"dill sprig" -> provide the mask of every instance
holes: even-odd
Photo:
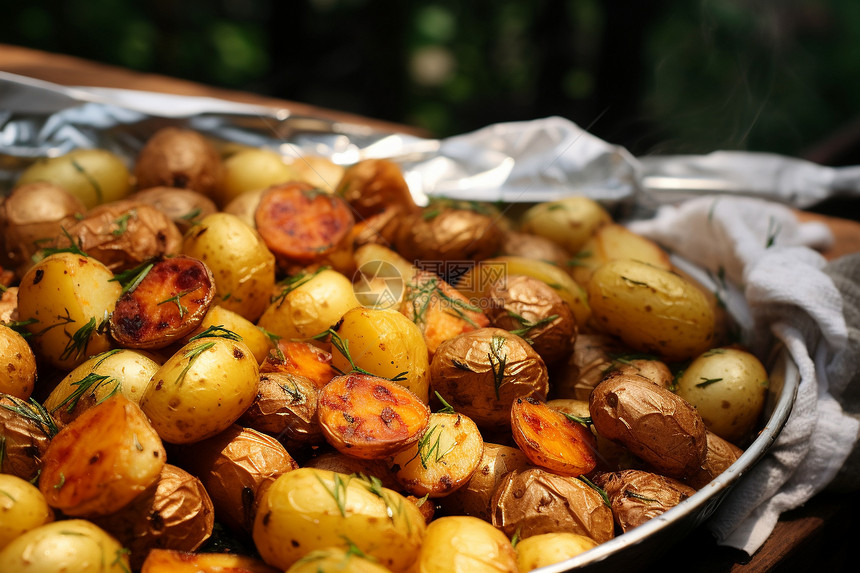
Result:
[[[111,282],[118,282],[123,286],[121,294],[133,292],[139,285],[153,268],[155,263],[152,261],[147,261],[131,269],[118,273],[108,281]]]
[[[339,474],[335,473],[333,477],[334,483],[330,489],[325,480],[317,473],[316,476],[322,486],[331,496],[334,500],[342,517],[346,517],[346,507],[347,487],[350,479],[344,480]]]
[[[440,395],[438,391],[434,391],[437,398],[442,404],[443,406],[437,413],[447,414],[451,414],[456,413],[454,407],[450,404]]]
[[[78,329],[74,334],[69,335],[69,340],[59,357],[60,361],[72,358],[76,360],[82,357],[86,351],[86,349],[93,334],[102,333],[108,323],[106,319],[100,324],[98,324],[95,317],[90,317],[89,321]]]
[[[224,327],[224,325],[214,325],[209,327],[200,333],[190,338],[189,342],[200,340],[204,338],[221,338],[236,341],[242,341],[243,339],[240,335]]]
[[[195,287],[185,290],[157,303],[157,306],[170,303],[172,302],[176,304],[178,308],[180,318],[183,318],[185,313],[189,310],[181,302],[181,298],[196,291],[200,289],[202,285],[199,285]]]
[[[341,337],[333,329],[329,329],[313,338],[319,338],[330,334],[332,346],[346,358],[350,365],[351,369],[349,372],[357,372],[362,374],[384,378],[368,371],[356,365],[349,351],[349,340]],[[399,372],[394,378],[385,378],[393,382],[401,382],[407,380],[408,371]],[[347,373],[335,368],[342,375]]]
[[[90,256],[82,250],[82,242],[76,243],[74,239],[65,227],[61,227],[61,231],[69,242],[69,246],[65,247],[46,247],[39,250],[32,258],[34,262],[38,262],[47,257],[54,254],[65,253],[70,253],[85,257]]]
[[[607,507],[611,507],[611,503],[607,493],[604,489],[599,487],[586,477],[583,474],[577,477],[587,485],[596,491],[602,498],[604,503]]]
[[[186,359],[187,357],[189,361],[177,377],[176,382],[177,386],[179,386],[184,382],[184,378],[194,362],[204,352],[214,347],[216,343],[214,341],[210,342],[207,342],[193,348],[187,350],[183,355]]]
[[[447,450],[443,451],[441,441],[443,433],[440,425],[434,425],[426,431],[418,442],[416,455],[411,459],[419,458],[423,468],[428,470],[428,462],[439,463],[445,455],[451,452],[456,444],[452,444]]]
[[[120,236],[126,233],[128,229],[128,223],[130,219],[137,217],[137,213],[136,209],[132,209],[122,215],[118,218],[114,220],[114,224],[118,227],[112,231],[112,235],[116,236]]]
[[[564,412],[559,412],[564,416],[571,421],[589,427],[593,425],[593,419],[589,416],[584,417],[571,414]]]
[[[75,170],[79,172],[92,186],[96,194],[96,203],[99,204],[104,202],[103,192],[100,184],[97,179],[90,174],[76,159],[72,159],[71,164]]]
[[[491,340],[490,347],[490,351],[487,355],[493,372],[496,399],[500,399],[500,388],[504,380],[504,371],[506,366],[507,354],[501,354],[507,340],[502,336],[494,335]]]
[[[531,321],[520,315],[508,309],[507,315],[519,321],[522,326],[521,328],[512,330],[510,332],[525,339],[529,344],[533,344],[533,340],[528,337],[528,334],[533,330],[551,323],[560,317],[556,314],[535,321]]]
[[[92,372],[80,380],[70,384],[76,389],[70,394],[52,410],[52,413],[65,406],[67,414],[73,412],[80,400],[88,391],[92,394],[101,386],[113,380],[115,384],[112,394],[118,389],[119,385],[118,381],[106,375],[102,375]]]
[[[279,309],[287,296],[294,290],[305,284],[311,280],[324,270],[331,268],[327,266],[322,266],[311,272],[302,271],[281,281],[279,284],[283,285],[281,292],[275,295],[270,298],[270,304],[276,304]]]
[[[623,491],[625,496],[640,500],[649,503],[657,502],[657,499],[647,497],[632,491],[627,490]]]
[[[29,420],[36,424],[42,432],[50,438],[52,438],[60,431],[54,419],[40,403],[31,397],[29,403],[14,396],[5,395],[6,398],[13,402],[14,406],[9,405],[5,403],[0,403],[0,407],[4,408]]]
[[[715,383],[720,382],[724,379],[722,377],[718,378],[713,378],[699,377],[703,381],[694,385],[699,388],[703,388]]]

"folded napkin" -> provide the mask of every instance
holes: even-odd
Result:
[[[629,224],[632,230],[654,240],[708,272],[704,280],[727,301],[728,310],[737,318],[743,343],[760,356],[766,356],[766,350],[778,341],[783,342],[801,374],[797,397],[785,427],[764,458],[742,477],[706,525],[721,544],[736,547],[752,555],[770,535],[781,513],[801,505],[832,482],[854,448],[860,427],[858,419],[845,412],[837,397],[843,398],[851,376],[849,334],[843,311],[843,297],[826,268],[826,260],[813,249],[826,246],[833,238],[826,226],[819,223],[799,223],[790,208],[756,198],[704,196],[673,206],[661,207],[654,218]],[[859,399],[850,412],[860,412]]]

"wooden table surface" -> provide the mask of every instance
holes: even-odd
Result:
[[[687,571],[748,573],[770,571],[796,571],[812,567],[824,571],[846,571],[854,541],[854,514],[860,507],[860,494],[843,495],[821,494],[802,507],[782,516],[774,532],[762,548],[750,558],[740,551],[717,546],[706,530],[696,530],[660,560],[667,572],[683,567]],[[363,123],[384,129],[393,129],[422,135],[421,130],[322,108],[304,103],[281,100],[254,94],[211,87],[187,81],[158,75],[141,73],[63,55],[0,44],[0,70],[65,85],[115,87],[185,95],[206,96],[276,107],[287,107],[298,114],[311,115],[337,120]],[[823,254],[830,259],[860,251],[860,223],[811,213],[799,212],[800,219],[822,221],[832,229],[836,240]]]

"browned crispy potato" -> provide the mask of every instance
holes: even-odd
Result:
[[[573,314],[568,306],[554,290],[544,282],[533,277],[524,275],[510,275],[492,284],[486,291],[485,298],[491,302],[486,312],[493,326],[510,331],[527,340],[548,365],[569,356],[576,336],[576,322]]]
[[[61,233],[61,228],[74,221],[74,216],[85,212],[86,208],[81,200],[63,188],[45,181],[38,181],[16,187],[0,205],[0,228],[3,232],[0,236],[0,246],[5,241],[3,254],[16,270],[20,278],[33,263],[32,256]]]
[[[705,459],[700,470],[688,477],[684,482],[696,489],[700,489],[719,475],[735,462],[743,453],[742,449],[727,441],[712,432],[707,431],[707,451]]]
[[[191,227],[207,215],[217,212],[217,207],[210,198],[194,190],[160,186],[138,191],[129,197],[130,200],[147,204],[159,210],[174,222],[180,232],[184,234]]]
[[[17,320],[18,314],[17,310],[18,302],[18,287],[6,287],[0,290],[0,323],[7,323]]]
[[[4,367],[0,369],[0,393],[8,394],[23,399],[29,398],[32,393],[36,378],[36,362],[35,355],[25,339],[19,333],[4,325],[0,324],[0,354],[4,359]]]
[[[449,495],[438,500],[447,514],[461,514],[476,517],[486,521],[491,521],[492,507],[491,503],[493,495],[498,485],[506,474],[512,471],[525,469],[530,466],[530,461],[521,450],[517,448],[498,444],[485,442],[480,463],[467,483]]]
[[[292,341],[281,339],[277,345],[277,351],[269,353],[261,365],[261,373],[277,373],[294,374],[312,381],[316,389],[321,389],[339,373],[331,366],[332,354],[308,342],[298,341]]]
[[[351,260],[351,250],[347,240],[355,220],[349,206],[342,198],[321,191],[304,182],[295,181],[268,188],[261,196],[255,214],[255,226],[266,244],[283,266],[313,264],[333,256],[338,251],[349,250]]]
[[[582,424],[572,420],[559,411],[533,398],[527,397],[515,399],[511,411],[511,423],[514,440],[533,463],[557,474],[575,477],[592,471],[596,465],[596,442],[592,433]]]
[[[193,190],[209,196],[214,193],[223,175],[223,165],[219,154],[213,144],[200,133],[190,130],[169,126],[159,130],[150,137],[136,158],[134,173],[138,189],[145,189],[162,186]]]
[[[346,455],[336,451],[323,453],[308,460],[303,466],[348,475],[354,474],[377,478],[385,488],[399,490],[400,486],[386,460],[362,459]]]
[[[191,553],[173,550],[155,548],[150,551],[142,565],[141,573],[280,573],[281,569],[276,569],[255,558],[231,553]]]
[[[633,355],[629,357],[621,355],[613,358],[610,366],[605,374],[614,373],[619,373],[625,375],[641,377],[654,383],[659,386],[668,389],[674,384],[674,375],[665,363],[653,357],[637,357]]]
[[[85,412],[63,429],[53,438],[46,451],[39,486],[49,505],[71,516],[97,516],[116,512],[127,505],[157,480],[165,464],[166,456],[162,442],[139,407],[121,395],[115,395]]]
[[[133,570],[139,570],[150,550],[156,548],[183,551],[194,551],[211,536],[214,525],[214,510],[212,502],[199,479],[172,464],[166,464],[157,481],[129,504],[116,513],[91,519],[94,523],[110,533],[126,548],[130,550],[129,560]]]
[[[280,443],[274,438],[254,430],[234,425],[223,432],[209,439],[176,449],[178,463],[185,469],[200,479],[213,502],[219,521],[236,531],[251,531],[258,502],[265,489],[280,475],[296,469],[298,465]]]
[[[120,297],[110,318],[110,329],[112,337],[123,347],[154,349],[165,347],[194,330],[199,326],[214,300],[215,292],[215,283],[211,272],[207,266],[199,260],[189,256],[179,256],[155,261],[146,266]]]
[[[561,246],[547,238],[529,233],[511,231],[504,234],[498,254],[502,256],[515,256],[548,262],[563,268],[567,268],[572,256]]]
[[[612,513],[598,492],[578,478],[560,476],[538,468],[532,468],[508,473],[494,492],[493,503],[492,524],[511,537],[517,533],[521,539],[544,533],[566,531],[587,536],[599,543],[607,541],[615,536]]]
[[[433,358],[431,365],[431,385],[457,411],[467,415],[481,427],[497,427],[509,424],[511,405],[516,399],[530,395],[541,400],[546,398],[548,387],[547,369],[543,361],[525,340],[505,330],[494,328],[483,328],[460,335],[441,344]]]
[[[598,433],[625,446],[634,454],[655,468],[659,473],[672,477],[682,478],[698,471],[705,458],[707,448],[706,429],[701,417],[692,405],[673,393],[641,377],[617,374],[611,374],[593,390],[589,400],[591,417]]]
[[[462,333],[489,326],[489,320],[482,311],[446,282],[432,273],[424,271],[417,271],[411,280],[406,282],[403,300],[399,310],[421,329],[431,359],[436,350],[441,343]]]
[[[320,391],[318,406],[318,417],[320,426],[327,441],[340,452],[355,457],[370,459],[378,459],[393,454],[415,442],[421,437],[428,425],[430,412],[426,404],[411,391],[397,383],[380,377],[357,373],[351,373],[335,378]]]
[[[36,479],[40,474],[45,453],[52,437],[59,431],[56,421],[38,402],[32,401],[28,402],[12,396],[0,394],[0,440],[3,444],[4,455],[0,458],[0,473],[11,474],[29,481]]]
[[[502,234],[493,216],[472,210],[430,205],[421,212],[402,221],[394,244],[398,252],[407,260],[452,261],[479,261],[493,256],[497,251],[501,240]]]
[[[176,254],[181,250],[182,236],[174,223],[165,215],[150,205],[129,201],[118,201],[98,206],[88,212],[83,218],[68,225],[65,234],[58,236],[54,244],[58,248],[68,248],[71,241],[87,254],[103,263],[114,272],[131,269],[153,257]]]
[[[604,377],[611,368],[613,356],[621,353],[623,349],[615,339],[603,334],[585,333],[577,336],[566,364],[556,366],[550,373],[550,381],[553,395],[558,398],[572,398],[587,401],[593,389]]]
[[[427,428],[421,439],[394,455],[391,460],[392,468],[398,481],[410,493],[417,496],[441,497],[447,495],[466,484],[477,468],[482,459],[483,441],[480,433],[474,422],[464,415],[457,413],[431,413]]]
[[[313,381],[301,375],[281,372],[260,373],[256,400],[237,422],[242,425],[276,437],[286,447],[291,451],[305,446],[321,444],[325,442],[321,429],[317,421],[317,408],[319,389]]]
[[[604,489],[610,501],[615,522],[622,532],[626,532],[672,508],[695,493],[695,489],[676,480],[649,472],[631,469],[618,472],[599,474],[594,478],[594,483]]]

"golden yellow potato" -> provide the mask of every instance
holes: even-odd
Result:
[[[108,350],[112,346],[105,326],[123,287],[113,280],[114,275],[105,265],[94,259],[68,252],[50,255],[29,269],[20,282],[18,294],[18,306],[19,320],[27,323],[26,328],[31,334],[29,341],[39,357],[58,368],[69,370],[85,361],[88,357]]]
[[[0,354],[3,358],[5,363],[3,368],[0,368],[0,392],[26,400],[32,393],[36,378],[36,360],[32,350],[26,340],[19,333],[4,325],[0,324]]]
[[[703,293],[691,283],[677,274],[635,260],[615,260],[603,265],[595,271],[588,285],[588,297],[596,327],[619,338],[636,351],[655,354],[669,361],[677,361],[689,359],[707,350],[713,341],[715,324],[714,314]]]
[[[49,507],[44,497],[37,487],[22,478],[8,474],[0,474],[0,550],[7,546],[11,541],[28,531],[53,520],[54,516],[53,510]]]
[[[345,550],[341,548],[328,548],[313,551],[296,562],[288,569],[286,573],[335,573],[339,572],[362,573],[391,573],[389,569],[370,559],[359,550],[355,549]]]
[[[564,248],[571,253],[576,253],[598,228],[611,222],[611,218],[609,214],[599,203],[585,196],[573,196],[550,202],[541,203],[530,208],[523,214],[521,230],[550,239]]]
[[[508,573],[517,571],[517,557],[516,552],[506,535],[485,521],[469,516],[446,516],[434,520],[427,528],[416,569],[418,573]]]
[[[259,376],[259,367],[252,353],[244,343],[234,339],[206,336],[191,341],[180,349],[157,370],[140,401],[140,405],[163,440],[176,444],[193,443],[215,435],[232,425],[252,403],[255,398]]]
[[[337,335],[332,337],[332,366],[343,372],[350,372],[354,366],[378,376],[394,380],[410,390],[424,403],[428,403],[430,379],[428,350],[422,333],[414,323],[394,309],[375,309],[356,307],[346,312],[334,330]]]
[[[275,259],[258,234],[234,215],[223,213],[216,213],[206,217],[186,234],[181,252],[204,262],[210,269],[214,277],[217,291],[215,303],[229,310],[236,312],[251,321],[256,321],[269,304],[269,295],[275,284]]]
[[[746,351],[733,348],[711,349],[695,359],[687,368],[678,381],[677,394],[695,406],[710,431],[731,443],[742,443],[755,427],[764,407],[768,385],[768,373],[757,357]]]
[[[579,285],[587,285],[594,271],[603,264],[612,260],[625,259],[637,260],[668,271],[673,269],[668,253],[653,241],[634,233],[622,225],[612,223],[601,226],[571,259],[569,263],[570,273]]]
[[[587,536],[566,532],[556,532],[537,535],[521,540],[516,547],[518,558],[518,565],[520,573],[525,573],[541,567],[548,566],[566,560],[597,546],[596,542]]]
[[[301,468],[282,475],[266,490],[259,504],[253,530],[254,543],[262,558],[270,565],[285,570],[312,550],[333,547],[348,549],[352,544],[394,572],[404,572],[417,560],[425,530],[424,518],[417,507],[401,495],[385,488],[376,480],[309,468]]]
[[[76,149],[62,156],[39,159],[24,171],[16,182],[16,187],[29,183],[42,181],[49,182],[62,187],[80,200],[88,209],[100,204],[125,198],[130,189],[130,173],[124,162],[115,154],[103,149]]]
[[[272,185],[283,183],[300,178],[295,169],[288,164],[281,155],[271,149],[251,148],[239,151],[224,160],[224,171],[221,183],[217,189],[214,197],[217,204],[223,207],[246,192],[264,189]]]
[[[289,165],[295,173],[297,178],[327,192],[334,192],[345,172],[345,168],[322,156],[302,155],[290,161]]]
[[[219,305],[213,305],[205,315],[199,327],[187,337],[187,340],[211,327],[220,326],[239,335],[244,343],[249,347],[259,365],[264,360],[274,346],[274,342],[270,336],[259,327],[236,312],[226,309]]]

